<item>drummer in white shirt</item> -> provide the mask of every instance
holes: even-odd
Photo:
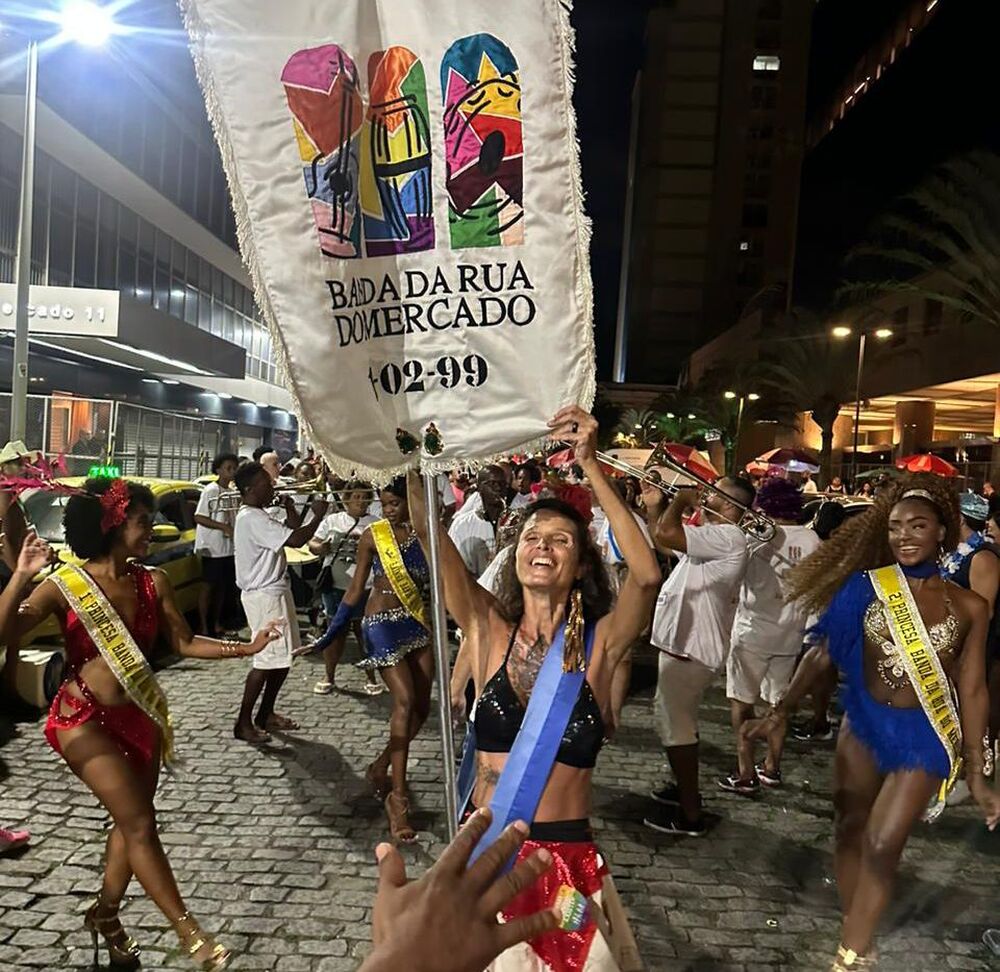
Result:
[[[348,484],[340,494],[345,509],[330,513],[323,519],[309,545],[310,552],[324,559],[318,585],[327,622],[333,618],[354,576],[358,541],[365,530],[378,519],[368,513],[374,493],[370,485],[355,481]],[[346,627],[324,651],[325,677],[315,683],[314,694],[327,695],[335,688],[336,670],[346,645],[348,631]],[[386,689],[373,671],[366,669],[366,691],[371,695],[379,694]],[[365,596],[355,607],[353,618],[362,618],[371,582],[369,578]],[[359,624],[352,624],[360,645],[361,636]]]

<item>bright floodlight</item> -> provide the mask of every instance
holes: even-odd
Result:
[[[852,328],[845,326],[838,326],[833,328],[832,333],[834,337],[843,338],[849,337],[852,333]]]
[[[60,13],[59,20],[63,36],[67,39],[88,46],[99,47],[106,43],[114,30],[115,24],[111,9],[89,0],[67,0]]]
[[[737,394],[733,391],[724,391],[724,397],[728,400],[733,400],[737,398]]]
[[[752,402],[758,401],[760,399],[760,395],[756,393],[751,393],[746,397]]]
[[[875,331],[875,336],[880,339],[887,339],[893,336],[893,331],[889,328],[882,327]]]

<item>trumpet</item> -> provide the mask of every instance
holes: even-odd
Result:
[[[741,514],[738,520],[728,520],[737,526],[751,539],[766,543],[774,539],[778,527],[768,516],[740,502],[708,480],[679,463],[664,450],[657,448],[647,462],[646,469],[641,469],[606,453],[598,451],[596,455],[601,463],[635,478],[646,485],[658,489],[671,499],[681,490],[695,488],[702,492],[701,504],[703,508],[708,495],[713,494],[721,497],[728,503],[740,510]],[[673,482],[668,483],[654,470],[653,466],[665,467],[674,474]]]

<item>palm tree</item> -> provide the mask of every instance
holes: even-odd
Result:
[[[707,371],[687,391],[692,403],[692,410],[706,426],[718,433],[725,451],[727,474],[734,475],[737,471],[738,447],[742,429],[749,422],[766,420],[788,427],[795,427],[796,415],[785,389],[790,378],[780,364],[766,359],[745,358],[720,362]]]
[[[962,320],[982,322],[1000,328],[1000,156],[978,150],[943,165],[880,222],[879,239],[854,249],[848,261],[862,266],[859,273],[867,279],[850,283],[842,289],[841,296],[856,302],[891,293],[913,295],[936,300],[958,312]]]
[[[659,416],[653,411],[646,409],[639,410],[632,408],[627,408],[622,412],[621,417],[615,429],[616,434],[615,441],[636,448],[651,448],[659,439],[658,430]]]
[[[798,411],[807,413],[820,429],[821,437],[820,462],[820,485],[826,486],[832,478],[832,454],[835,424],[843,406],[854,400],[856,377],[854,344],[834,339],[828,331],[815,325],[803,326],[808,316],[799,311],[798,316],[790,318],[791,332],[774,343],[775,366],[783,376],[785,402]]]

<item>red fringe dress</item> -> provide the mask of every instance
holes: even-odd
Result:
[[[68,675],[53,701],[44,730],[46,738],[55,751],[62,755],[59,732],[75,728],[94,720],[116,744],[126,758],[140,772],[146,770],[153,759],[159,740],[159,728],[133,701],[118,705],[103,705],[96,698],[80,674],[85,664],[101,655],[84,625],[74,611],[69,610],[62,625],[66,651]],[[157,599],[153,575],[139,564],[129,564],[129,571],[135,583],[137,597],[136,617],[129,630],[141,651],[146,653],[152,648],[157,634],[158,620]],[[70,693],[67,687],[74,682],[83,698]],[[64,703],[72,712],[63,715]]]

